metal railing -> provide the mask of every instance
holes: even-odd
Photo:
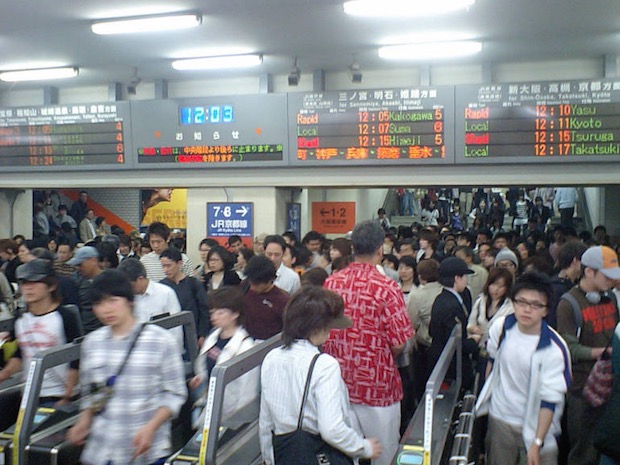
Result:
[[[383,203],[382,207],[386,212],[389,219],[393,216],[398,216],[401,214],[400,209],[400,202],[398,194],[397,189],[393,188],[389,188]]]
[[[577,211],[577,216],[583,218],[583,228],[588,231],[593,231],[594,226],[592,221],[592,217],[587,200],[587,199],[583,186],[576,189],[578,194]]]
[[[17,419],[13,441],[12,455],[12,465],[26,464],[25,453],[27,445],[33,430],[35,415],[39,402],[38,400],[42,385],[45,371],[56,366],[69,363],[80,358],[81,339],[76,342],[45,350],[36,354],[31,361]],[[191,360],[195,359],[197,350],[194,315],[190,312],[183,312],[146,323],[157,325],[167,329],[183,325],[185,330],[185,338],[188,345],[187,349]]]
[[[425,408],[424,429],[424,440],[423,444],[424,452],[424,465],[438,464],[443,452],[443,447],[434,451],[431,449],[433,430],[433,417],[434,405],[437,395],[454,356],[456,351],[456,392],[460,391],[462,380],[462,329],[461,324],[456,324],[427,382],[424,397]]]
[[[460,415],[459,413],[458,426],[454,438],[452,454],[449,460],[449,465],[467,465],[469,462],[469,452],[471,444],[473,430],[475,422],[475,407],[477,400],[477,394],[468,394],[463,397],[463,403]],[[478,393],[479,374],[477,374],[473,389],[473,393]]]
[[[423,399],[424,403],[419,405],[401,441],[399,449],[391,464],[416,463],[427,465],[438,465],[443,455],[449,428],[462,383],[462,325],[458,322],[453,329],[449,338],[427,382]],[[447,371],[456,355],[456,380],[450,384],[442,387]]]
[[[225,389],[228,384],[261,365],[268,352],[281,345],[281,335],[278,334],[234,358],[215,366],[209,380],[207,401],[205,407],[205,416],[199,455],[199,465],[215,465],[216,461],[218,434],[220,428],[224,399]]]
[[[15,318],[6,318],[4,319],[0,319],[0,332],[9,332],[13,331],[15,322]]]

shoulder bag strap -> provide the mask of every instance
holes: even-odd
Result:
[[[583,317],[581,311],[581,306],[573,295],[567,292],[561,296],[561,299],[568,301],[571,306],[573,313],[576,325],[576,337],[580,340],[581,331],[583,323]]]
[[[120,376],[124,369],[130,356],[133,351],[140,336],[146,324],[141,324],[138,330],[136,335],[132,341],[130,346],[125,356],[123,361],[116,374],[109,379],[107,384],[110,386],[114,385],[118,376]]]
[[[313,370],[317,360],[321,353],[317,353],[313,358],[309,367],[308,373],[304,390],[298,422],[297,430],[301,430],[303,421],[303,414],[308,395]]]

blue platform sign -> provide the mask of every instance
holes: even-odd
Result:
[[[207,204],[207,237],[228,237],[232,235],[237,235],[241,237],[253,237],[253,203],[208,203]]]

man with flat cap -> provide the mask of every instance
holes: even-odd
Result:
[[[472,387],[474,378],[474,371],[471,356],[475,357],[478,352],[479,335],[473,335],[468,338],[466,330],[468,316],[471,311],[472,303],[472,298],[467,286],[467,275],[473,273],[462,259],[455,257],[450,257],[441,262],[439,269],[439,282],[444,288],[435,300],[432,307],[429,331],[432,341],[428,356],[429,375],[439,358],[457,322],[461,323],[462,339],[462,388],[466,390]],[[456,379],[456,364],[454,359],[446,375],[450,379]]]

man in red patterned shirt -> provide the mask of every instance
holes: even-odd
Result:
[[[329,277],[325,283],[325,287],[339,294],[345,302],[345,314],[353,321],[353,326],[345,330],[332,330],[329,340],[324,344],[324,351],[338,359],[349,394],[353,419],[358,423],[364,436],[377,438],[384,448],[380,457],[372,461],[372,465],[389,465],[398,448],[400,419],[400,402],[403,396],[401,379],[394,359],[404,350],[406,341],[413,336],[413,330],[402,294],[396,282],[382,275],[375,266],[382,262],[383,231],[378,221],[367,221],[356,225],[351,238],[356,261],[344,269]]]

